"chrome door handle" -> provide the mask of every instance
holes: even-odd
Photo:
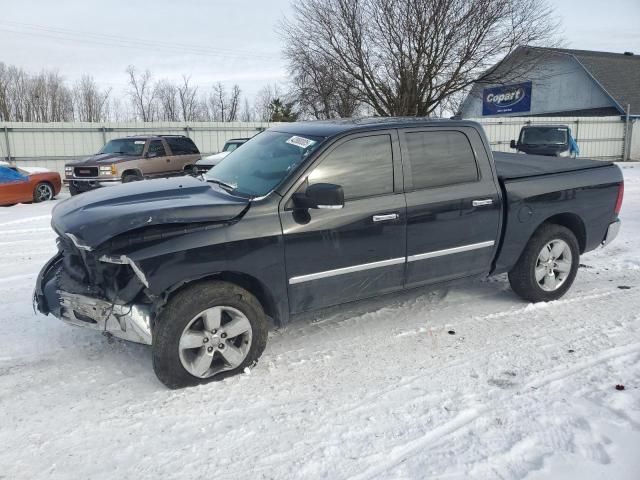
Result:
[[[473,200],[472,202],[472,206],[475,207],[492,205],[493,203],[493,199],[484,199],[480,200]]]
[[[399,214],[397,213],[394,213],[390,214],[386,214],[374,215],[372,218],[373,222],[379,222],[395,220],[399,218]]]

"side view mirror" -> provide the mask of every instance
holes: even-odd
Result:
[[[518,148],[517,147],[516,141],[512,139],[510,142],[510,148],[514,149]]]
[[[306,209],[339,209],[344,207],[344,193],[342,187],[339,185],[324,183],[317,183],[309,186],[304,193],[297,193],[293,195],[294,204],[297,208]]]
[[[154,158],[159,156],[159,153],[157,152],[147,152],[146,157],[147,158]]]

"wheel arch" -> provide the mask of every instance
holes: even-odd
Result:
[[[125,170],[121,173],[121,178],[123,178],[127,175],[129,175],[133,174],[142,178],[144,177],[144,176],[141,170],[137,168],[129,168]]]
[[[165,304],[178,292],[195,284],[201,283],[214,280],[223,281],[239,286],[255,296],[267,315],[272,318],[277,325],[283,324],[286,320],[281,318],[286,314],[279,309],[272,293],[265,284],[255,277],[245,273],[234,271],[222,271],[205,276],[182,281],[167,290],[167,293],[164,299]]]
[[[585,223],[579,216],[573,213],[560,213],[552,216],[548,218],[538,226],[534,233],[538,231],[544,224],[555,224],[570,229],[577,239],[581,254],[585,252],[587,243],[587,236]]]

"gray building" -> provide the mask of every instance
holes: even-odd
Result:
[[[626,115],[628,104],[630,117],[640,117],[640,56],[630,52],[616,53],[521,46],[490,70],[483,80],[474,85],[461,107],[462,117],[519,116],[589,116]]]

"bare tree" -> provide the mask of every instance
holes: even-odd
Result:
[[[229,122],[237,120],[239,108],[241,91],[239,86],[237,84],[232,87],[231,93],[227,93],[226,89],[221,82],[217,82],[214,86],[208,100],[209,117],[214,121]]]
[[[154,95],[157,100],[158,108],[157,118],[166,121],[180,121],[180,111],[178,87],[165,79],[157,82],[154,87]]]
[[[288,60],[292,82],[292,91],[290,92],[303,116],[319,119],[327,119],[354,116],[362,103],[359,92],[355,83],[352,79],[346,77],[339,71],[333,69],[319,56],[309,51],[290,46],[285,51],[285,56]]]
[[[10,69],[2,62],[0,62],[0,120],[9,121],[12,119],[12,100],[11,90],[12,78]]]
[[[240,120],[244,122],[251,122],[253,117],[252,112],[251,106],[248,98],[244,97],[244,103],[242,111],[240,115]]]
[[[148,122],[153,120],[155,115],[155,90],[152,85],[152,76],[150,71],[148,70],[138,76],[134,66],[130,65],[126,70],[129,77],[129,88],[128,93],[131,99],[136,115],[144,122]]]
[[[276,83],[272,85],[267,85],[260,89],[255,99],[254,105],[256,116],[259,121],[267,122],[271,120],[273,113],[273,102],[282,96],[281,90]]]
[[[100,90],[95,81],[90,75],[83,75],[74,85],[72,93],[76,120],[84,122],[94,122],[105,121],[107,118],[107,111],[108,99],[112,89]]]
[[[190,77],[183,75],[182,79],[183,79],[182,85],[178,87],[178,91],[182,120],[186,122],[196,120],[198,113],[198,102],[197,95],[198,89],[189,85]]]
[[[227,118],[222,121],[232,122],[237,120],[239,107],[241,90],[239,86],[236,83],[232,88],[228,101],[229,108],[228,109]]]
[[[519,45],[543,44],[553,38],[558,26],[546,0],[301,0],[295,4],[294,18],[283,21],[283,32],[291,70],[295,75],[306,67],[323,66],[342,87],[352,84],[357,90],[359,98],[380,115],[428,115],[451,95],[466,89],[476,80],[487,81],[497,72],[489,67],[501,58],[511,54]],[[296,49],[307,53],[306,57],[291,55]]]

